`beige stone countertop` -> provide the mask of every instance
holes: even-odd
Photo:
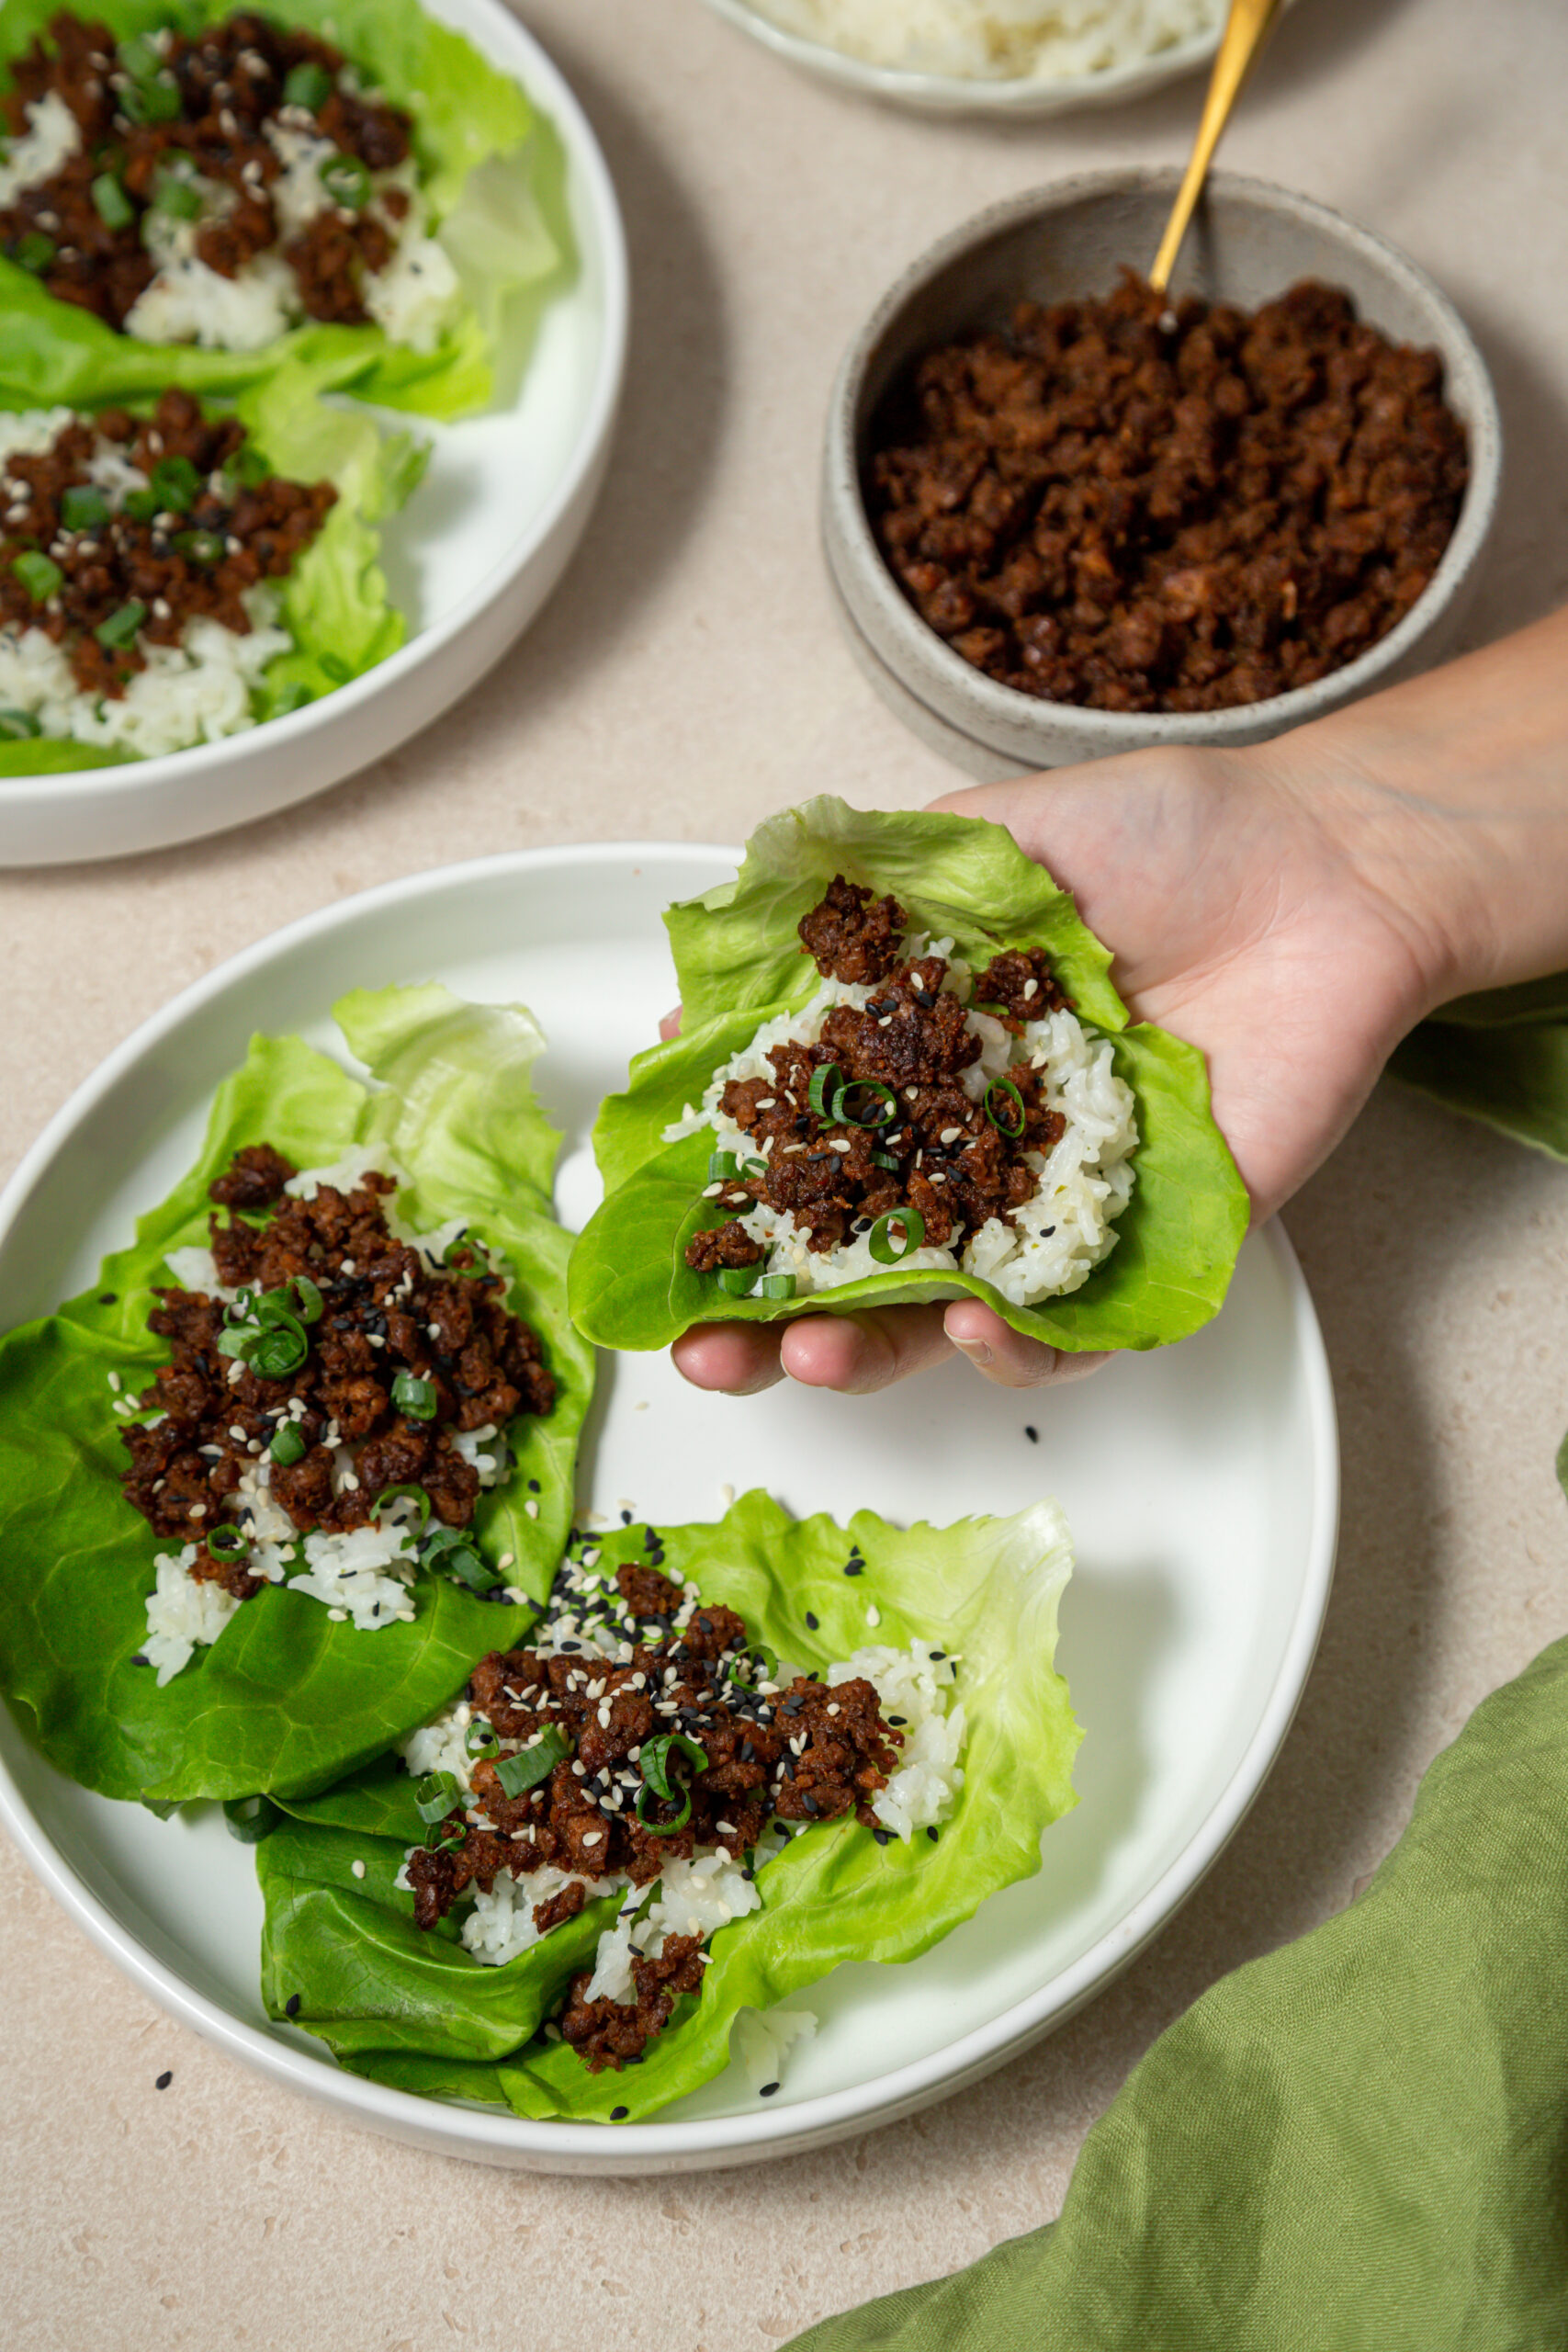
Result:
[[[1056,2036],[966,2093],[901,2125],[765,2169],[608,2184],[488,2172],[379,2141],[256,2077],[172,2022],[90,1947],[7,1847],[0,1855],[0,2336],[18,2352],[234,2346],[401,2352],[551,2345],[562,2352],[752,2352],[830,2311],[963,2263],[1056,2211],[1079,2140],[1153,2036],[1218,1974],[1336,1911],[1399,1833],[1419,1773],[1480,1697],[1568,1626],[1568,1521],[1551,1465],[1568,1411],[1568,1174],[1387,1087],[1288,1216],[1323,1318],[1344,1422],[1344,1538],[1324,1643],[1296,1724],[1258,1804],[1199,1894],[1131,1973]],[[989,200],[1083,167],[1179,159],[1202,92],[1191,78],[1141,105],[1003,130],[885,113],[798,78],[691,0],[523,0],[521,12],[571,79],[604,146],[630,231],[636,315],[625,412],[606,490],[577,561],[532,633],[464,706],[373,770],[274,820],[155,856],[0,876],[0,1173],[130,1028],[231,952],[304,910],[452,856],[613,835],[738,838],[773,808],[828,786],[868,806],[918,805],[956,780],[872,697],[835,631],[818,550],[814,483],[826,394],[841,347],[896,272],[932,238]],[[1568,185],[1562,169],[1568,20],[1556,0],[1298,0],[1227,139],[1224,161],[1320,197],[1405,246],[1457,300],[1495,370],[1507,447],[1505,502],[1472,634],[1494,635],[1568,590]]]

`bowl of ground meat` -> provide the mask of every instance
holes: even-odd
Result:
[[[823,484],[824,550],[852,651],[877,689],[916,733],[969,773],[989,779],[1158,743],[1238,745],[1271,737],[1439,659],[1454,647],[1496,506],[1502,452],[1495,398],[1482,356],[1454,307],[1414,261],[1323,205],[1268,184],[1220,173],[1213,177],[1165,299],[1133,269],[1155,250],[1179,176],[1173,171],[1115,171],[1079,177],[998,205],[931,248],[892,288],[845,356],[830,403]]]

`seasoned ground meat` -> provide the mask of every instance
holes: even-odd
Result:
[[[1047,1104],[1041,1073],[1022,1063],[1010,1069],[1009,1091],[993,1087],[976,1102],[961,1081],[982,1050],[957,996],[942,986],[949,967],[941,956],[899,962],[904,910],[839,876],[797,928],[823,976],[877,988],[863,1010],[842,1004],[829,1012],[816,1045],[786,1043],[769,1050],[772,1078],[732,1080],[724,1088],[719,1107],[755,1144],[758,1157],[706,1189],[718,1222],[692,1236],[684,1261],[696,1272],[758,1264],[766,1252],[740,1220],[758,1204],[793,1216],[814,1253],[826,1253],[902,1209],[919,1212],[922,1246],[956,1248],[992,1216],[1006,1219],[1035,1194],[1039,1180],[1026,1155],[1047,1153],[1065,1130],[1065,1118]],[[973,1001],[998,1008],[1014,1029],[1066,1002],[1039,950],[1009,950],[974,978]]]
[[[622,1876],[635,1887],[650,1887],[671,1863],[715,1850],[732,1862],[754,1848],[771,1822],[807,1825],[851,1815],[885,1839],[871,1804],[896,1768],[904,1732],[883,1717],[875,1686],[857,1677],[829,1687],[811,1675],[779,1683],[752,1652],[745,1620],[637,1562],[615,1572],[616,1603],[602,1598],[597,1623],[585,1623],[581,1566],[566,1562],[532,1647],[492,1653],[475,1667],[467,1689],[467,1738],[482,1732],[465,1799],[457,1782],[432,1784],[451,1806],[407,1863],[417,1925],[430,1929],[469,1888],[490,1891],[502,1872],[522,1880],[546,1867],[569,1874],[569,1884],[534,1907],[540,1932],[579,1913],[586,1881]],[[637,2003],[584,2002],[587,1975],[576,1982],[559,2028],[595,2070],[633,2061],[674,2006],[645,1998],[649,1987],[698,1991],[697,1938],[666,1941],[662,1960],[690,1949],[690,1971],[635,1970]],[[532,1785],[508,1795],[505,1773],[543,1745],[548,1770]],[[482,1753],[485,1737],[503,1752]]]
[[[203,616],[243,636],[254,627],[243,598],[257,583],[287,575],[321,528],[339,493],[331,482],[301,483],[271,475],[251,448],[244,427],[234,418],[209,419],[187,392],[170,389],[146,419],[113,408],[72,421],[46,450],[11,453],[0,469],[0,630],[39,629],[67,651],[75,683],[85,692],[119,698],[133,674],[146,668],[146,645],[177,646],[189,622]],[[144,479],[142,488],[105,492],[94,478],[106,455],[130,462]]]
[[[701,1993],[704,1961],[700,1937],[670,1938],[658,1956],[634,1958],[631,1966],[637,1997],[632,2004],[617,2004],[604,1997],[590,2002],[585,1998],[592,1973],[584,1971],[572,1979],[569,1999],[558,2018],[562,2039],[576,2050],[592,2074],[639,2061],[649,2040],[665,2029],[682,1995]]]
[[[1410,608],[1430,580],[1455,526],[1468,476],[1465,431],[1444,400],[1439,355],[1387,342],[1337,288],[1306,281],[1253,314],[1189,298],[1175,309],[1129,272],[1110,298],[1018,307],[1010,334],[976,333],[926,353],[875,417],[863,490],[875,535],[894,575],[922,618],[968,661],[1006,685],[1039,697],[1118,711],[1201,711],[1261,700],[1317,680],[1376,644]]]
[[[0,248],[39,277],[49,291],[120,329],[157,270],[147,232],[148,212],[198,220],[194,256],[226,278],[273,248],[293,272],[300,304],[310,318],[364,322],[363,277],[385,266],[393,244],[381,213],[401,218],[408,198],[396,209],[372,191],[368,175],[395,169],[410,154],[411,119],[343,78],[346,59],[330,42],[248,11],[189,34],[164,31],[118,44],[107,26],[62,11],[11,65],[12,88],[0,106],[13,136],[27,134],[29,107],[55,93],[81,126],[82,143],[55,175],[21,188],[0,215]],[[332,186],[343,200],[311,215],[301,232],[284,238],[271,195],[285,168],[277,130],[331,141],[341,167]]]
[[[243,1149],[209,1192],[231,1216],[211,1216],[209,1235],[221,1285],[243,1292],[237,1304],[176,1288],[160,1289],[148,1329],[170,1342],[171,1358],[139,1400],[164,1417],[121,1431],[131,1460],[122,1490],[161,1536],[199,1545],[193,1577],[218,1581],[241,1600],[259,1589],[241,1544],[249,1513],[239,1489],[266,1454],[270,1496],[299,1531],[341,1534],[368,1523],[387,1487],[422,1487],[436,1521],[454,1530],[468,1525],[481,1487],[478,1472],[453,1448],[452,1434],[550,1410],[556,1390],[536,1335],[502,1304],[506,1284],[472,1244],[457,1243],[439,1270],[388,1231],[386,1210],[397,1182],[371,1170],[350,1193],[322,1183],[309,1201],[284,1193],[293,1166],[265,1144]],[[294,1367],[275,1370],[265,1353],[263,1307],[286,1309],[293,1323]],[[206,1541],[220,1529],[228,1559],[214,1556]],[[353,1476],[343,1476],[338,1455],[353,1448]]]

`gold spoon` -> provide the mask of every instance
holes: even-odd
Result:
[[[1283,4],[1283,0],[1231,0],[1227,23],[1216,57],[1191,156],[1148,278],[1156,292],[1166,290],[1215,151],[1236,98]]]

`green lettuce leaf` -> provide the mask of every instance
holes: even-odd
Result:
[[[1401,1042],[1388,1065],[1393,1075],[1449,1107],[1557,1159],[1568,1160],[1568,974],[1558,973],[1511,987],[1475,994],[1446,1005]]]
[[[863,812],[826,796],[772,820],[750,839],[739,876],[667,913],[683,1011],[682,1037],[635,1057],[628,1089],[605,1100],[593,1136],[606,1196],[572,1252],[570,1306],[581,1329],[603,1346],[660,1349],[699,1321],[778,1317],[972,1295],[984,1299],[1015,1329],[1064,1350],[1144,1349],[1186,1337],[1219,1310],[1248,1219],[1247,1193],[1211,1114],[1204,1057],[1179,1038],[1147,1024],[1132,1025],[1110,978],[1111,954],[1083,925],[1069,897],[996,824],[949,815]],[[801,951],[795,926],[839,872],[899,898],[914,928],[951,936],[972,962],[1017,945],[1044,947],[1078,1014],[1111,1037],[1117,1071],[1137,1096],[1136,1182],[1112,1251],[1077,1292],[1025,1308],[1010,1304],[990,1283],[958,1271],[889,1272],[794,1300],[732,1299],[684,1265],[685,1242],[708,1216],[701,1196],[712,1139],[705,1132],[665,1146],[662,1131],[699,1099],[716,1066],[742,1047],[761,1023],[804,1006],[819,984],[814,962]]]
[[[635,2069],[592,2075],[566,2046],[537,2038],[537,2030],[615,1914],[611,1895],[503,1966],[483,1965],[463,1950],[450,1917],[435,1935],[413,1928],[411,1896],[392,1887],[406,1849],[423,1837],[410,1779],[387,1762],[312,1800],[287,1801],[290,1818],[256,1849],[265,1904],[262,1983],[268,2011],[317,2035],[359,2074],[430,2095],[502,2099],[523,2115],[607,2120],[617,2108],[642,2118],[722,2071],[739,2011],[773,2006],[846,1961],[905,1962],[931,1947],[996,1891],[1040,1868],[1042,1833],[1076,1803],[1069,1775],[1079,1736],[1055,1659],[1058,1603],[1071,1566],[1066,1533],[1055,1506],[1043,1503],[1013,1518],[899,1531],[863,1511],[843,1531],[825,1515],[794,1522],[765,1493],[750,1492],[720,1521],[665,1531],[666,1570],[744,1616],[751,1631],[799,1670],[820,1669],[869,1644],[900,1646],[923,1636],[959,1659],[955,1696],[966,1709],[963,1792],[938,1838],[880,1846],[852,1819],[807,1828],[757,1874],[762,1906],[716,1933],[700,1999],[686,2002]],[[606,1564],[642,1556],[640,1528],[599,1537]],[[851,1538],[865,1557],[863,1575],[844,1577]]]
[[[408,433],[382,434],[364,412],[328,405],[321,397],[321,379],[296,361],[241,394],[232,405],[273,472],[298,481],[332,481],[340,494],[321,529],[283,582],[280,619],[295,644],[267,665],[255,705],[259,720],[326,695],[400,649],[407,635],[406,617],[391,603],[379,560],[378,523],[399,508],[423,475],[429,447]],[[136,761],[137,754],[126,750],[34,739],[0,742],[0,776],[60,773]]]
[[[354,1143],[385,1142],[412,1179],[399,1204],[428,1228],[463,1214],[513,1272],[512,1305],[539,1333],[559,1389],[552,1414],[513,1424],[514,1467],[508,1482],[483,1497],[474,1521],[480,1550],[492,1564],[512,1554],[506,1581],[543,1597],[571,1522],[576,1445],[591,1396],[594,1364],[564,1309],[568,1238],[550,1218],[547,1193],[557,1139],[533,1097],[530,1068],[543,1040],[521,1009],[467,1005],[435,986],[355,993],[337,1008],[344,1035],[378,1084],[372,1090],[298,1038],[255,1038],[244,1065],[220,1088],[197,1162],[78,1298],[0,1340],[0,1685],[51,1761],[107,1796],[177,1801],[318,1789],[364,1763],[441,1706],[488,1647],[518,1640],[528,1615],[422,1572],[413,1620],[367,1633],[286,1587],[268,1587],[237,1610],[219,1638],[163,1688],[138,1664],[157,1553],[170,1549],[124,1501],[117,1481],[125,1465],[108,1376],[138,1392],[167,1354],[144,1328],[153,1285],[169,1282],[166,1250],[207,1239],[208,1185],[242,1145],[268,1139],[302,1167],[332,1164]]]
[[[295,358],[326,381],[382,404],[448,419],[484,408],[493,394],[497,342],[511,297],[558,288],[570,265],[532,197],[539,119],[518,85],[486,61],[467,39],[429,17],[412,0],[289,0],[273,15],[333,40],[414,122],[414,152],[433,221],[454,224],[454,258],[467,299],[453,325],[428,354],[391,344],[378,327],[307,323],[255,353],[147,345],[116,333],[92,315],[50,296],[31,275],[0,258],[0,406],[95,405],[156,393],[173,383],[199,393],[233,392],[269,375],[281,360]],[[224,0],[97,0],[90,14],[120,39],[171,22],[189,29],[235,13]],[[0,0],[0,89],[8,85],[7,62],[26,49],[54,11],[55,0]],[[496,200],[496,165],[504,168],[508,197]]]

